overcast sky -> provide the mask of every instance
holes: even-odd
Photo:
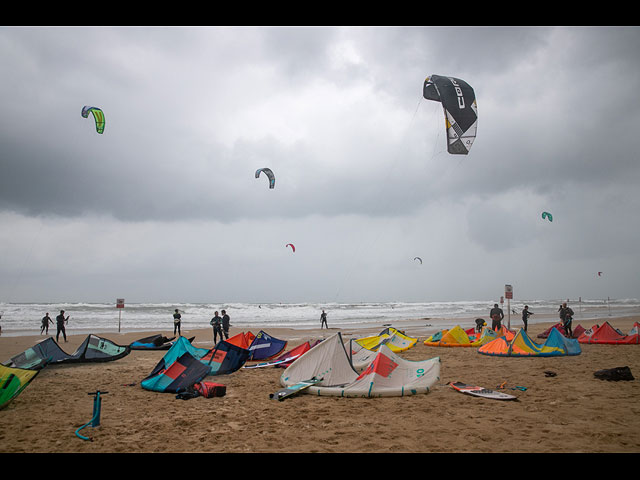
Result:
[[[295,27],[82,28],[1,27],[0,44],[0,302],[112,302],[120,296],[130,302],[316,302],[498,300],[506,284],[513,285],[515,299],[640,298],[640,96],[640,28],[436,27],[353,28]],[[429,74],[459,77],[475,88],[479,116],[477,138],[468,156],[447,154],[442,104],[422,99],[422,83]],[[80,116],[83,105],[101,107],[107,119],[104,134],[96,133],[94,119]],[[275,189],[253,174],[259,168],[270,167],[276,175]],[[553,213],[553,222],[540,218],[543,211]]]

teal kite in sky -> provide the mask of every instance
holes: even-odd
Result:
[[[553,220],[553,215],[547,212],[543,212],[542,214],[542,218],[545,219],[545,218],[549,220],[551,223]]]

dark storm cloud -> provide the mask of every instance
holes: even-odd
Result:
[[[465,196],[467,192],[491,192],[497,181],[503,190],[527,188],[552,193],[558,179],[587,185],[600,182],[630,181],[638,178],[632,154],[637,148],[638,105],[627,97],[638,83],[638,62],[618,60],[638,48],[638,29],[468,28],[333,28],[111,29],[4,29],[0,43],[8,74],[3,76],[0,166],[0,207],[30,214],[52,213],[72,216],[91,211],[127,219],[215,218],[227,220],[254,214],[258,193],[249,181],[260,160],[284,166],[276,174],[293,176],[295,188],[278,181],[278,212],[282,215],[353,213],[386,214],[409,211],[441,195]],[[471,156],[462,160],[467,175],[448,175],[446,184],[440,179],[459,159],[440,155],[434,160],[429,153],[444,146],[442,110],[423,100],[416,116],[412,118],[425,74],[440,72],[470,78],[477,92],[480,113],[479,136]],[[240,126],[236,138],[216,138],[217,128],[233,125],[238,108],[249,108],[278,95],[301,101],[312,135],[290,144],[283,138]],[[320,104],[349,98],[350,88],[368,90],[371,96],[348,111],[336,104],[330,123],[346,122],[339,135],[326,131],[327,117],[314,121]],[[83,104],[95,101],[107,111],[106,135],[99,137],[79,112]],[[301,122],[286,108],[275,109],[255,122]],[[368,124],[366,117],[385,108],[396,110],[377,124]],[[224,78],[240,78],[249,89],[236,89]],[[333,144],[331,160],[318,151],[321,144]],[[407,140],[417,142],[412,148],[398,142],[403,128]],[[336,89],[328,94],[315,85],[329,84]],[[425,140],[421,128],[435,136]],[[393,124],[394,115],[405,123]]]

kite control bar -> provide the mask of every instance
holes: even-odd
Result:
[[[89,392],[88,395],[94,395],[93,412],[93,416],[91,420],[86,424],[76,430],[75,435],[84,440],[88,440],[92,441],[92,439],[79,434],[79,431],[86,427],[90,425],[93,427],[100,426],[101,400],[100,395],[110,393],[108,392],[100,392],[99,390],[95,392]]]

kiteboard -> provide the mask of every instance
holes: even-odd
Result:
[[[314,377],[314,378],[307,380],[302,381],[288,387],[282,389],[270,395],[270,399],[276,399],[281,401],[288,397],[296,394],[322,381],[322,379],[318,379]]]
[[[484,388],[484,387],[468,385],[460,382],[450,382],[449,385],[456,390],[463,393],[484,398],[492,399],[497,400],[517,400],[516,396]]]

